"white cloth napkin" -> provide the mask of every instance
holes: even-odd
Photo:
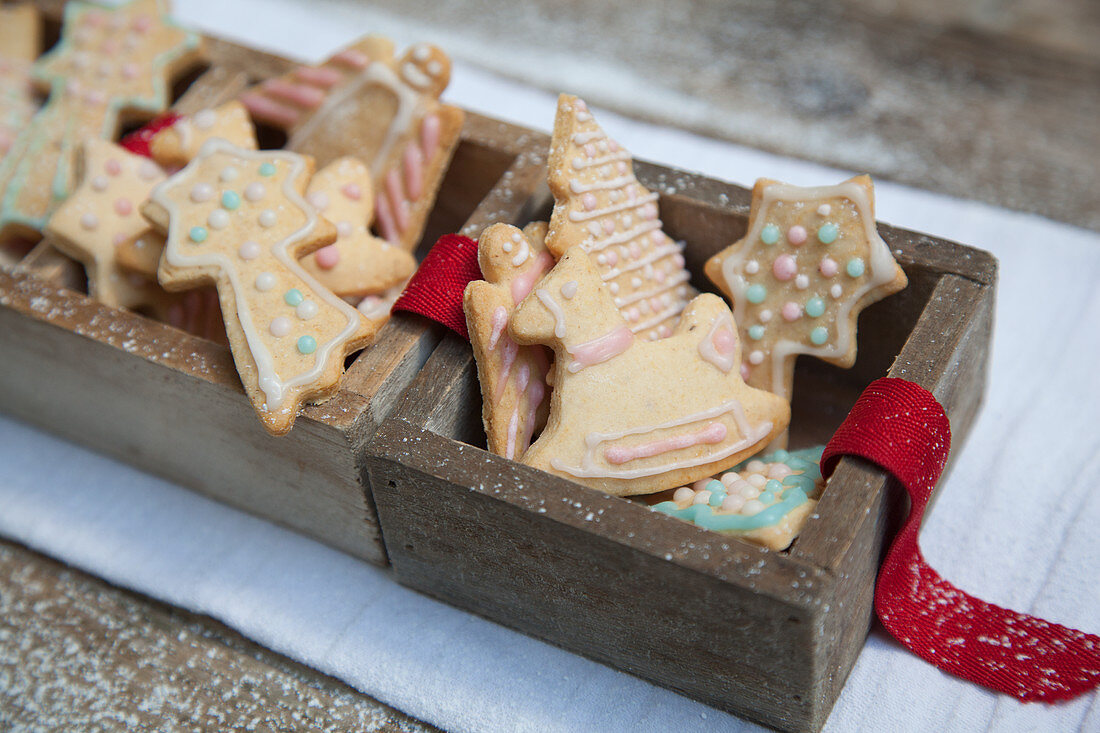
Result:
[[[365,565],[322,545],[5,418],[0,418],[0,533],[120,585],[220,620],[260,643],[345,681],[354,687],[427,722],[455,731],[624,731],[755,730],[756,726],[416,594],[397,585],[390,572]],[[922,544],[928,561],[948,579],[984,599],[1100,634],[1100,433],[1100,327],[1100,235],[1042,219],[879,182],[876,207],[879,219],[993,251],[1002,264],[987,401],[923,531]],[[1098,693],[1056,706],[1024,705],[942,674],[876,630],[870,637],[825,729],[829,730],[1100,730]],[[849,174],[633,121],[596,109],[600,123],[638,156],[749,185],[758,175],[806,185],[834,182]],[[285,2],[265,6],[281,20],[275,25],[249,3],[180,2],[184,19],[224,36],[247,31],[246,42],[312,59],[370,29],[347,22],[352,7],[334,3],[325,15]],[[546,131],[553,121],[555,97],[457,63],[448,97],[464,106]]]

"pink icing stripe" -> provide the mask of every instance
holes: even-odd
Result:
[[[586,367],[592,366],[606,361],[624,352],[633,344],[634,335],[630,328],[624,325],[602,336],[569,349],[570,353],[575,360],[567,366],[569,372],[575,373]]]
[[[301,67],[293,73],[302,82],[326,88],[330,88],[334,86],[343,79],[343,74],[337,70],[325,67]]]
[[[425,117],[421,123],[420,136],[421,138],[420,143],[425,158],[431,160],[435,155],[440,142],[441,130],[441,122],[437,115],[432,114]]]
[[[554,264],[554,259],[547,251],[541,251],[538,256],[533,266],[518,275],[512,280],[511,291],[514,303],[518,304],[529,295],[535,284]]]
[[[330,59],[334,62],[341,63],[352,67],[356,69],[364,69],[370,62],[369,57],[363,53],[352,49],[345,49]]]
[[[405,184],[405,190],[410,200],[418,200],[423,191],[423,181],[422,170],[424,166],[424,156],[416,142],[410,142],[405,149],[403,157]]]
[[[515,448],[518,429],[519,414],[517,405],[516,409],[511,414],[508,426],[507,435],[507,443],[505,453],[506,458],[511,459],[515,459]]]
[[[404,198],[400,174],[397,168],[392,168],[385,177],[385,184],[387,193],[393,208],[394,219],[397,229],[402,232],[408,228],[409,222],[408,209]]]
[[[394,244],[398,244],[400,241],[399,233],[395,225],[388,199],[384,191],[380,191],[376,197],[376,219],[384,239]]]
[[[523,447],[525,451],[530,445],[535,427],[537,415],[537,411],[542,402],[545,395],[545,387],[541,375],[540,378],[533,380],[527,392],[529,403],[528,418],[526,422],[523,440]]]
[[[491,317],[491,332],[488,347],[492,351],[495,347],[508,322],[509,317],[508,310],[503,306],[498,306],[494,311]]]
[[[516,359],[518,352],[518,345],[508,336],[504,336],[502,341],[501,360],[501,365],[498,374],[498,380],[495,392],[494,399],[499,400],[504,388],[506,385],[513,365]]]
[[[289,127],[297,123],[300,117],[300,111],[271,100],[259,93],[250,92],[241,96],[240,100],[253,116],[267,122]]]
[[[289,82],[282,79],[271,79],[263,84],[264,91],[280,99],[305,107],[313,108],[319,105],[325,98],[325,93],[315,87]]]
[[[725,440],[728,431],[724,423],[714,422],[693,433],[687,433],[631,447],[611,447],[606,449],[604,454],[607,461],[616,466],[640,458],[646,458],[656,456],[664,453],[689,447],[699,444],[714,444]]]

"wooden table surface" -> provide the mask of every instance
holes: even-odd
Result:
[[[944,193],[973,198],[1100,230],[1100,44],[1100,6],[1090,0],[963,4],[940,0],[849,0],[837,4],[675,1],[667,4],[681,18],[657,36],[658,0],[602,6],[597,15],[590,4],[567,0],[543,0],[523,10],[511,3],[496,3],[492,14],[480,13],[476,33],[467,22],[474,0],[440,4],[423,0],[383,0],[376,4],[415,23],[453,33],[452,54],[488,65],[494,62],[472,44],[478,38],[508,40],[508,49],[535,49],[533,64],[506,69],[509,74],[546,87],[570,87],[605,107],[784,154],[851,168]],[[212,619],[188,613],[98,580],[16,544],[0,540],[0,729],[32,730],[146,728],[165,730],[207,728],[421,731],[432,729],[324,675],[262,648]],[[600,64],[617,63],[644,70],[658,86],[706,103],[706,115],[685,116],[677,107],[641,106],[623,95],[590,93],[566,72],[555,79],[530,72],[543,61],[538,51],[583,53]]]

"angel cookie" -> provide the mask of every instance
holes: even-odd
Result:
[[[406,280],[416,268],[416,260],[411,254],[372,234],[368,228],[373,215],[374,203],[370,173],[366,165],[356,158],[345,157],[333,161],[315,175],[308,188],[306,199],[324,217],[335,224],[338,236],[337,241],[304,258],[301,263],[305,270],[326,287],[341,297],[362,298],[368,295],[378,295]]]
[[[548,390],[545,382],[549,366],[548,354],[542,345],[518,346],[506,330],[514,307],[527,296],[541,277],[555,264],[544,244],[546,223],[535,222],[523,230],[504,224],[492,225],[481,234],[478,246],[478,260],[484,279],[471,282],[465,289],[463,304],[482,391],[483,419],[490,451],[508,458],[520,460],[529,445],[532,437],[545,423],[549,409]]]
[[[353,149],[367,162],[375,187],[377,230],[389,242],[412,252],[417,244],[457,141],[464,117],[461,109],[440,103],[439,96],[450,80],[450,59],[437,47],[420,43],[396,59],[392,41],[374,36],[359,40],[316,67],[301,67],[282,77],[266,81],[240,98],[256,120],[288,131],[288,149],[311,155],[323,166]]]
[[[578,244],[591,256],[614,301],[633,332],[651,340],[669,336],[687,302],[697,293],[689,284],[690,274],[684,267],[683,248],[663,232],[657,206],[658,195],[647,190],[635,179],[631,155],[603,132],[581,99],[567,95],[560,95],[549,157],[550,187],[556,201],[549,227],[547,246],[557,257]]]
[[[167,107],[172,80],[199,59],[200,37],[175,25],[167,16],[167,4],[153,0],[137,0],[112,8],[76,2],[66,5],[61,40],[33,65],[35,77],[51,85],[46,104],[16,138],[0,165],[0,240],[40,231],[55,208],[68,196],[72,188],[76,146],[88,138],[114,139],[126,120],[151,116]]]
[[[857,316],[864,307],[904,288],[908,280],[877,231],[874,218],[872,181],[869,176],[859,176],[834,186],[804,188],[765,179],[758,180],[753,189],[747,235],[706,262],[706,275],[730,298],[747,353],[742,368],[747,384],[791,399],[795,358],[800,354],[810,354],[842,367],[851,367],[855,361]]]
[[[370,342],[377,327],[314,280],[300,266],[297,259],[335,240],[335,227],[318,215],[302,196],[314,168],[311,158],[283,151],[247,151],[218,138],[207,141],[194,160],[155,189],[141,212],[168,236],[158,275],[165,288],[180,290],[211,282],[217,287],[230,346],[247,394],[268,432],[282,435],[291,429],[301,402],[322,400],[336,391],[346,356]]]
[[[689,304],[671,336],[655,341],[637,338],[617,309],[596,268],[579,245],[568,251],[515,310],[509,323],[512,337],[519,344],[547,343],[555,351],[550,415],[544,432],[523,456],[523,462],[617,496],[652,493],[710,476],[754,453],[787,427],[790,405],[775,395],[746,386],[739,375],[740,345],[731,313],[723,301],[712,293],[698,296]]]

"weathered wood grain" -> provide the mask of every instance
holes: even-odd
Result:
[[[801,536],[789,551],[777,553],[655,513],[639,503],[603,494],[485,452],[480,422],[480,396],[471,351],[463,339],[447,335],[367,447],[371,481],[389,556],[400,582],[498,622],[770,726],[791,730],[816,730],[823,725],[869,629],[874,579],[884,542],[901,506],[882,472],[852,460],[844,460]],[[946,406],[959,441],[965,437],[983,391],[997,262],[984,252],[880,224],[880,231],[909,274],[910,288],[865,310],[860,319],[860,354],[854,369],[844,370],[813,360],[801,360],[796,372],[793,443],[797,447],[826,441],[866,384],[886,373],[911,379],[929,388]],[[640,180],[661,194],[660,211],[670,235],[687,241],[686,261],[694,268],[746,230],[748,190],[650,164],[638,164]]]
[[[174,608],[110,585],[11,542],[0,541],[0,702],[0,729],[21,731],[74,730],[307,730],[328,732],[426,733],[435,729],[406,716],[332,678],[261,647],[214,620]]]

